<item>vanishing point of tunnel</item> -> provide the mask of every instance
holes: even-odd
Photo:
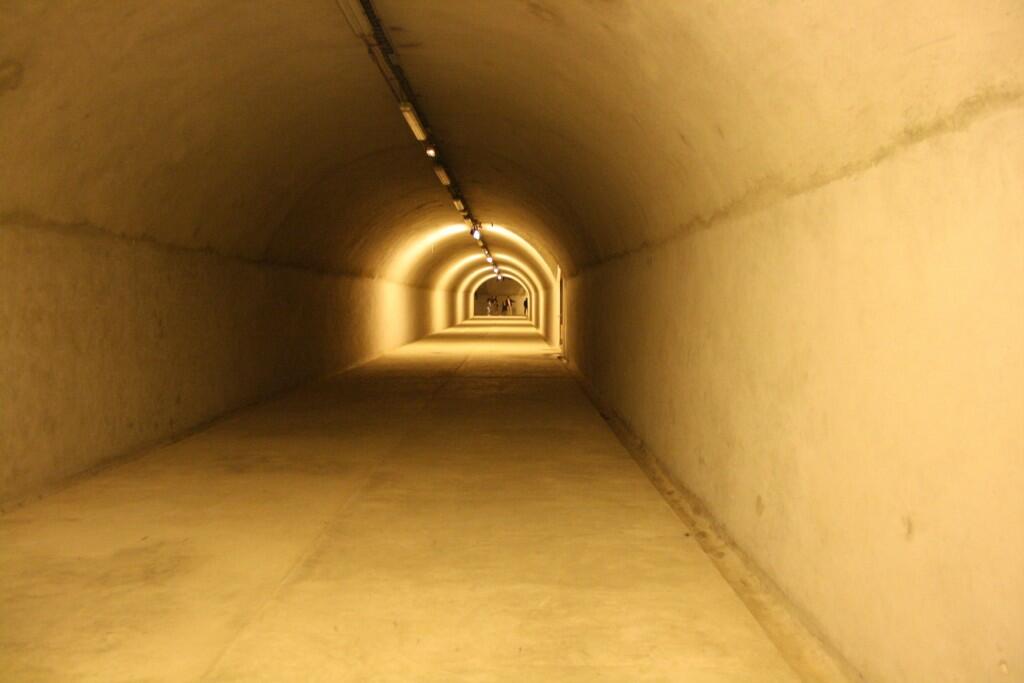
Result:
[[[1012,0],[0,0],[0,682],[366,682],[1024,683],[1024,2]]]

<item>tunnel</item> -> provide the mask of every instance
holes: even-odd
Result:
[[[513,276],[493,275],[485,274],[486,279],[476,287],[473,293],[473,304],[472,313],[473,317],[480,317],[500,315],[530,317],[529,305],[530,295],[526,287]]]
[[[0,681],[828,681],[882,683],[1024,682],[1024,5],[1017,0],[682,2],[670,0],[105,0],[0,2]]]

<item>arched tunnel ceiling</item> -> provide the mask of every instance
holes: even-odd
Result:
[[[522,292],[528,292],[528,284],[521,282],[517,276],[505,275],[502,280],[498,280],[497,276],[488,277],[481,282],[477,283],[474,281],[472,288],[472,294],[474,297],[478,295],[482,287],[498,285],[504,281],[510,282]]]
[[[377,0],[375,6],[477,217],[513,227],[569,271],[864,167],[899,144],[992,100],[1020,97],[1024,66],[1017,58],[1024,8],[1017,0],[962,2],[747,3],[587,0]],[[409,236],[459,220],[408,131],[379,73],[333,0],[222,1],[156,0],[145,3],[24,2],[0,6],[0,210],[5,218],[51,226],[89,226],[122,235],[256,259],[379,276]]]

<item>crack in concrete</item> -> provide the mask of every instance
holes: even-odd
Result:
[[[15,90],[20,86],[23,80],[24,71],[23,64],[14,60],[9,59],[0,61],[0,92]]]

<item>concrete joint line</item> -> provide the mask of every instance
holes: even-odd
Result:
[[[371,273],[362,273],[260,257],[249,257],[207,247],[192,247],[163,241],[144,235],[125,235],[87,221],[61,221],[50,219],[28,211],[10,211],[0,213],[0,232],[15,230],[33,231],[67,237],[100,240],[108,240],[131,247],[144,247],[160,253],[206,257],[250,267],[263,268],[314,276],[383,281],[433,292],[421,285],[409,284]]]
[[[240,625],[229,637],[200,676],[198,680],[206,680],[213,674],[220,663],[247,628],[259,621],[302,566],[321,548],[332,530],[346,510],[365,489],[383,460],[382,458],[364,471],[350,493],[327,517],[308,545],[305,551],[300,553],[261,602],[240,619]]]
[[[800,180],[789,181],[774,175],[765,176],[739,197],[724,204],[706,214],[698,214],[685,221],[665,237],[642,243],[637,247],[614,253],[607,257],[581,266],[580,271],[587,270],[684,239],[695,233],[712,229],[722,222],[760,212],[793,198],[810,193],[841,180],[858,175],[920,144],[937,137],[965,130],[976,122],[1005,111],[1021,108],[1021,103],[1024,98],[1024,88],[1004,87],[982,91],[961,101],[951,111],[920,124],[908,125],[890,140],[865,157],[849,162],[831,170],[822,170]]]
[[[409,442],[410,437],[407,431],[395,444],[363,473],[349,494],[327,517],[313,537],[304,552],[300,553],[278,580],[273,588],[262,601],[242,618],[239,626],[227,640],[198,679],[207,680],[215,672],[216,668],[249,626],[258,622],[300,569],[318,552],[346,512],[363,493],[390,454],[399,451]],[[455,377],[469,359],[468,354],[462,360],[423,400],[418,413],[422,414],[430,408],[434,399]]]

